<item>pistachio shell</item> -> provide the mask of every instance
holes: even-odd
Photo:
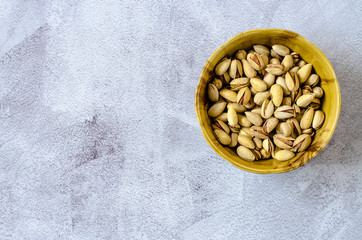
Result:
[[[287,120],[287,124],[288,122],[292,127],[292,132],[291,136],[294,138],[300,135],[301,134],[301,130],[298,120],[294,118],[291,118]]]
[[[283,77],[278,77],[276,81],[276,85],[277,84],[281,86],[283,90],[283,94],[286,96],[290,94],[290,90],[288,88],[286,84],[285,78]]]
[[[208,87],[208,99],[213,102],[217,102],[219,99],[219,92],[217,88],[214,84],[209,84]]]
[[[300,121],[300,125],[301,129],[307,129],[311,127],[309,126],[311,126],[314,114],[314,109],[312,108],[308,108],[305,112],[303,116]]]
[[[241,126],[238,124],[234,125],[236,126],[229,125],[229,127],[231,131],[231,132],[235,133],[239,133],[241,129]]]
[[[313,136],[314,134],[313,128],[309,128],[302,131],[303,134],[307,134]]]
[[[290,70],[293,66],[294,64],[293,57],[290,55],[286,55],[281,63],[281,65],[285,66],[284,67],[284,70],[285,72]]]
[[[283,58],[277,54],[274,49],[271,49],[270,51],[270,55],[272,58],[276,58],[276,59],[280,60]]]
[[[281,86],[277,84],[274,84],[270,89],[271,98],[273,102],[274,105],[278,107],[281,105],[283,98],[283,90]]]
[[[320,100],[321,99],[316,98],[315,97],[309,105],[309,107],[316,109],[318,109],[319,108],[321,103]]]
[[[231,132],[231,143],[227,146],[232,147],[236,147],[238,143],[238,134],[233,132],[232,134]]]
[[[245,50],[240,50],[236,52],[235,56],[238,60],[242,61],[241,60],[246,58],[247,54]]]
[[[233,108],[229,108],[227,114],[228,122],[230,126],[236,126],[238,123],[238,116],[236,112]]]
[[[222,89],[219,94],[225,99],[228,101],[232,102],[236,102],[237,98],[237,93],[228,89]]]
[[[284,97],[282,102],[282,106],[283,105],[291,106],[292,102],[290,97]]]
[[[222,130],[218,129],[216,129],[215,128],[214,133],[217,139],[221,144],[225,145],[229,145],[231,142],[231,138],[227,133]]]
[[[279,120],[276,118],[274,117],[270,117],[272,118],[267,119],[263,125],[263,128],[264,132],[269,133],[274,130],[274,129],[278,124]]]
[[[297,75],[299,78],[300,83],[305,83],[308,78],[311,72],[312,68],[312,64],[306,64],[306,65],[302,67],[298,70]]]
[[[242,65],[240,61],[236,59],[234,59],[233,61],[232,59],[229,69],[229,75],[231,79],[233,79],[241,77],[243,74],[243,70]]]
[[[297,74],[297,73],[299,69],[299,67],[297,66],[292,68],[289,70],[290,73]]]
[[[254,99],[254,103],[260,106],[263,104],[264,100],[269,98],[270,96],[270,91],[266,91],[262,92],[257,92],[259,93],[255,94]]]
[[[312,90],[312,91],[315,95],[316,98],[321,98],[323,96],[324,92],[322,88],[320,87],[314,87]]]
[[[229,83],[231,79],[228,72],[226,72],[220,77],[222,78],[224,83],[229,84]]]
[[[261,149],[260,152],[262,156],[262,159],[266,159],[270,158],[271,155],[269,151],[268,153],[265,149]]]
[[[227,105],[227,109],[232,108],[237,112],[235,113],[241,113],[247,110],[246,109],[244,106],[237,103],[228,103]]]
[[[212,84],[216,86],[219,91],[222,87],[224,85],[222,84],[222,80],[221,80],[217,78],[215,78],[212,82]]]
[[[250,137],[254,136],[251,134],[251,129],[248,127],[242,127],[240,131],[239,136],[240,134],[244,135],[246,134],[247,135]],[[244,132],[245,134],[243,134]]]
[[[224,74],[228,69],[231,63],[231,60],[226,58],[223,59],[216,65],[215,70],[216,75],[220,75],[219,76]]]
[[[237,78],[231,81],[230,82],[230,89],[234,91],[238,91],[242,88],[244,87],[248,87],[249,85],[249,79],[244,77],[240,78]]]
[[[291,91],[295,91],[298,90],[299,86],[299,81],[298,76],[293,74],[294,73],[290,74],[288,71],[285,76],[285,80],[287,88]]]
[[[250,149],[254,149],[255,147],[255,145],[251,138],[247,136],[243,135],[239,135],[238,138],[238,143],[241,145],[246,147]]]
[[[311,74],[306,81],[305,84],[310,86],[313,87],[317,85],[319,81],[319,76],[316,74]]]
[[[250,81],[250,83],[255,90],[259,92],[261,92],[266,91],[268,87],[267,88],[267,84],[262,80],[257,78],[251,78]]]
[[[249,127],[253,124],[248,120],[248,118],[242,115],[238,115],[238,123],[243,127]]]
[[[290,118],[295,116],[295,111],[293,107],[289,106],[281,106],[277,108],[274,113],[274,116],[279,119],[285,119]]]
[[[256,70],[250,66],[249,62],[247,60],[243,59],[242,58],[242,63],[244,72],[246,76],[246,77],[251,78],[255,77],[257,74]]]
[[[281,150],[277,152],[276,151],[275,158],[276,160],[280,161],[284,161],[292,159],[295,155],[293,152],[286,150]]]
[[[262,144],[263,142],[260,138],[254,137],[252,139],[255,145],[255,149],[259,150],[262,149]]]
[[[290,96],[292,100],[292,102],[296,102],[301,95],[301,90],[300,88],[296,91],[294,91],[290,92]]]
[[[258,71],[263,69],[264,67],[264,63],[260,55],[261,54],[259,54],[255,52],[256,53],[249,53],[247,56],[247,60],[252,68],[253,68]]]
[[[211,117],[216,117],[221,114],[224,110],[226,106],[226,102],[220,101],[222,102],[218,102],[211,106],[209,110],[208,111],[208,115]]]
[[[217,119],[213,125],[212,124],[213,129],[220,129],[224,131],[228,134],[230,133],[230,129],[227,124],[222,121],[218,120]]]
[[[283,74],[284,70],[284,66],[280,64],[268,64],[265,70],[267,70],[265,71],[274,75],[279,75]]]
[[[293,58],[294,63],[296,63],[299,59],[299,54],[295,52],[293,52],[290,54]]]
[[[250,101],[251,96],[251,92],[249,88],[247,87],[243,87],[245,88],[240,89],[237,95],[237,99],[236,99],[238,104],[240,104],[244,105]]]
[[[266,46],[262,45],[254,45],[253,48],[255,51],[256,52],[259,54],[262,54],[269,55],[270,51],[269,50]]]
[[[314,97],[315,94],[313,93],[307,93],[309,94],[305,94],[301,96],[300,96],[296,102],[296,104],[300,107],[306,107],[313,101]]]
[[[251,98],[248,103],[244,104],[244,106],[248,109],[252,109],[255,105],[254,100],[253,102],[253,98]]]
[[[303,60],[299,60],[296,64],[299,68],[301,68],[306,65],[308,64]]]
[[[285,135],[279,134],[275,134],[273,137],[274,144],[279,147],[283,149],[287,149],[292,148],[293,144],[294,138],[288,137],[283,136]]]
[[[293,129],[291,125],[292,124],[290,124],[287,122],[282,122],[281,124],[280,122],[279,131],[283,136],[287,137],[291,136],[292,132],[292,128]]]
[[[312,123],[312,127],[316,130],[320,129],[324,122],[325,117],[324,113],[320,110],[316,111],[315,112],[314,117]]]
[[[248,161],[252,161],[256,160],[256,158],[252,151],[249,149],[243,146],[239,146],[237,149],[237,154],[243,159]]]
[[[294,108],[295,112],[296,115],[300,114],[301,111],[298,105],[294,103],[292,106]]]
[[[254,155],[257,161],[258,160],[262,158],[262,157],[261,153],[257,150],[255,149],[251,149],[251,151]]]
[[[265,119],[269,118],[273,115],[274,111],[274,105],[272,101],[269,101],[269,99],[265,99],[262,105],[261,110],[261,117],[265,118]]]
[[[311,136],[307,134],[302,134],[296,138],[294,142],[293,147],[294,148],[299,152],[305,151],[309,146],[311,143]]]
[[[258,126],[252,126],[250,129],[250,135],[256,137],[257,137],[261,139],[267,139],[269,137],[268,133],[265,132],[262,127]]]
[[[263,80],[267,85],[268,88],[272,86],[274,84],[275,80],[275,75],[272,74],[267,72],[268,73],[265,73]]]
[[[249,121],[256,126],[261,126],[263,122],[263,121],[260,115],[257,114],[252,112],[245,112],[245,114]]]
[[[286,47],[286,46],[278,44],[274,45],[273,44],[272,48],[277,54],[281,56],[285,56],[289,54],[290,52],[289,48]]]
[[[263,62],[263,66],[264,66],[268,65],[269,61],[269,59],[267,55],[263,54],[260,55],[260,56]]]
[[[255,107],[250,111],[253,113],[255,113],[261,116],[261,107]]]
[[[267,138],[263,140],[263,149],[270,153],[274,152],[274,145],[270,138]]]
[[[277,58],[273,58],[268,62],[271,64],[281,64],[279,59]]]
[[[228,113],[224,112],[222,113],[215,118],[217,120],[219,120],[225,122],[227,121],[227,114]]]

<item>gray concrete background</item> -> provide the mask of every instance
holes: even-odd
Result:
[[[0,5],[0,239],[247,239],[269,240],[274,239],[337,239],[362,240],[362,208],[361,67],[362,9],[360,1],[173,1],[91,1],[1,0]],[[245,29],[277,27],[298,32],[321,48],[333,64],[341,85],[342,109],[337,128],[328,146],[314,159],[303,167],[288,173],[272,175],[258,175],[241,171],[214,153],[204,140],[194,112],[194,93],[202,67],[209,55],[229,38]]]

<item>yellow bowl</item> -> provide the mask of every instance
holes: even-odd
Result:
[[[205,63],[200,76],[200,80],[195,93],[195,108],[198,120],[205,138],[214,151],[237,167],[250,172],[259,173],[277,173],[286,172],[298,168],[306,163],[320,152],[327,144],[331,138],[336,127],[341,105],[341,99],[338,81],[333,68],[328,59],[318,47],[298,34],[287,30],[279,29],[255,29],[238,34],[230,39],[223,45],[214,51]],[[299,54],[307,63],[311,63],[321,80],[321,86],[324,91],[324,98],[322,102],[322,109],[325,114],[325,121],[323,127],[317,131],[311,145],[306,152],[299,153],[292,159],[287,161],[281,162],[274,159],[250,162],[242,159],[231,149],[222,145],[218,142],[213,134],[209,118],[207,114],[207,98],[206,89],[207,85],[212,79],[212,72],[215,66],[223,57],[231,55],[240,49],[249,49],[255,44],[261,44],[269,46],[276,44],[283,44]]]

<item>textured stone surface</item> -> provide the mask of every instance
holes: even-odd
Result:
[[[344,239],[353,240],[362,239],[362,134],[361,129],[362,109],[361,93],[361,5],[358,0],[350,1],[135,1],[68,0],[64,1],[14,0],[1,2],[0,7],[0,239],[259,239]],[[203,138],[194,111],[194,93],[202,67],[208,56],[229,38],[242,31],[261,27],[278,27],[296,31],[320,47],[332,62],[340,82],[342,98],[342,110],[336,131],[330,143],[317,157],[303,167],[288,173],[273,175],[257,175],[241,171],[214,153]]]

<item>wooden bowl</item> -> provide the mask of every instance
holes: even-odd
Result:
[[[207,60],[202,70],[195,95],[195,108],[198,120],[203,134],[206,140],[213,150],[222,157],[230,162],[237,167],[250,172],[259,173],[277,173],[286,172],[297,168],[303,165],[318,154],[327,144],[331,138],[336,127],[340,111],[341,103],[341,98],[339,84],[333,68],[330,62],[320,49],[312,43],[297,33],[282,29],[255,29],[238,34],[230,39],[226,43],[215,50]],[[207,100],[207,84],[212,80],[214,67],[223,57],[232,55],[239,49],[249,50],[254,44],[262,44],[270,47],[275,44],[283,44],[299,54],[301,58],[307,62],[312,64],[315,71],[320,77],[321,86],[324,91],[324,96],[322,102],[322,109],[325,114],[325,121],[322,128],[317,131],[310,146],[305,152],[299,153],[292,159],[282,162],[274,159],[262,160],[252,162],[241,159],[231,148],[221,145],[216,139],[213,133],[207,111],[208,107]]]

